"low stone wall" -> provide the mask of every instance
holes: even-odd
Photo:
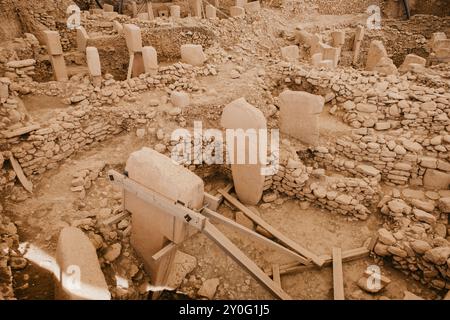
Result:
[[[392,262],[393,266],[399,269],[404,273],[423,283],[438,289],[450,289],[450,244],[446,237],[448,233],[448,218],[450,199],[450,191],[448,190],[437,193],[427,193],[417,190],[404,189],[401,194],[398,190],[391,195],[384,197],[378,206],[382,214],[386,216],[388,221],[383,228],[378,231],[379,240],[374,249],[376,255]]]

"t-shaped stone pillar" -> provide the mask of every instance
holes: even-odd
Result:
[[[127,79],[130,79],[132,77],[136,77],[145,72],[144,64],[143,60],[142,51],[142,41],[140,28],[138,26],[131,24],[124,24],[124,33],[126,41],[130,56],[129,68],[128,70]]]
[[[87,44],[88,39],[89,41],[89,36],[87,32],[83,26],[79,26],[76,30],[77,36],[77,50],[80,52],[85,52]]]
[[[172,266],[176,251],[174,250],[155,261],[152,256],[170,243],[180,244],[189,234],[188,226],[185,221],[176,218],[166,211],[143,201],[132,193],[125,191],[124,196],[124,206],[132,215],[132,223],[131,244],[144,262],[145,270],[150,274],[152,286],[165,286]],[[194,210],[201,209],[203,205],[204,189],[204,183],[198,176],[182,166],[176,164],[169,158],[149,148],[144,148],[131,154],[126,164],[126,170],[130,179],[139,184],[169,199],[174,203],[178,201],[183,203],[188,207]]]
[[[319,114],[323,111],[324,103],[324,97],[315,95],[306,92],[286,90],[279,95],[280,109],[280,128],[281,132],[295,138],[308,145],[316,146],[319,141],[319,131],[318,120]]]
[[[360,50],[361,46],[364,36],[365,30],[363,26],[358,26],[356,29],[354,42],[353,49],[354,53],[353,58],[353,64],[355,64],[358,62],[359,58]]]
[[[92,83],[93,81],[94,86],[98,87],[101,86],[102,76],[100,59],[98,51],[96,47],[87,47],[86,50],[86,56],[89,72],[92,78]]]
[[[232,102],[225,107],[222,114],[221,122],[221,126],[227,129],[227,138],[226,140],[229,159],[231,162],[232,175],[236,193],[239,199],[244,203],[250,205],[255,205],[260,201],[263,192],[265,177],[262,173],[263,164],[261,163],[259,155],[260,141],[259,129],[267,130],[266,120],[262,112],[247,102],[243,97]]]
[[[60,34],[56,31],[45,30],[44,33],[46,41],[47,49],[48,53],[49,53],[52,66],[55,78],[58,81],[67,81],[68,79],[67,71],[62,48],[60,40]]]

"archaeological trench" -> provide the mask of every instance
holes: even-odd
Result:
[[[450,228],[448,222],[450,211],[450,3],[446,0],[291,0],[275,1],[219,0],[162,2],[138,1],[0,0],[0,300],[68,299],[109,300],[236,300],[292,299],[297,300],[450,300]],[[245,161],[236,160],[242,150]]]

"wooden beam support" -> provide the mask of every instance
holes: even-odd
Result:
[[[281,278],[280,273],[279,264],[273,264],[272,267],[272,272],[273,276],[272,277],[275,283],[276,283],[282,288],[281,282]]]
[[[239,224],[232,220],[227,218],[220,214],[206,208],[201,211],[201,213],[211,220],[221,223],[244,235],[249,236],[258,241],[276,250],[289,256],[298,262],[304,264],[308,264],[311,262],[302,256],[291,250],[273,241],[254,231]]]
[[[152,258],[153,260],[157,261],[164,257],[168,254],[172,252],[172,250],[176,249],[177,247],[177,245],[175,243],[171,242],[165,246],[160,250],[153,255]]]
[[[345,300],[344,291],[343,275],[342,258],[342,253],[341,248],[333,247],[332,255],[333,259],[333,280],[334,296],[334,300]]]
[[[238,209],[244,213],[247,217],[266,230],[286,246],[293,250],[299,254],[307,258],[312,260],[316,265],[320,267],[324,264],[324,260],[310,251],[300,245],[287,237],[282,233],[273,227],[249,209],[235,198],[223,190],[218,190],[219,193],[223,195],[225,199]]]
[[[365,257],[369,256],[370,252],[366,247],[362,247],[353,249],[342,252],[342,261],[347,262],[359,259]],[[308,270],[317,268],[317,266],[313,264],[305,265],[301,265],[296,262],[287,264],[280,266],[280,273],[281,275],[294,273]],[[323,267],[331,266],[333,260],[331,256],[327,255],[324,255],[320,257],[325,261]],[[272,269],[266,269],[265,272],[270,276],[272,276]]]
[[[267,289],[275,296],[280,299],[285,300],[292,300],[292,298],[285,292],[256,265],[254,261],[249,258],[212,224],[208,221],[206,221],[203,231],[204,235],[205,234],[223,250],[237,263],[243,268],[249,272],[257,281]]]

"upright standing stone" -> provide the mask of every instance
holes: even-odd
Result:
[[[242,9],[247,2],[247,0],[236,0],[235,2],[235,6],[240,7],[242,7]]]
[[[142,53],[142,41],[140,28],[138,26],[131,24],[126,24],[124,27],[124,33],[126,41],[130,56],[130,60],[127,78],[136,77],[145,72]]]
[[[114,12],[114,6],[109,4],[103,4],[103,10],[106,12]]]
[[[217,18],[216,13],[216,8],[212,5],[208,4],[207,6],[206,4],[205,10],[206,18],[209,19],[215,19]]]
[[[230,12],[230,16],[233,17],[238,17],[243,16],[245,15],[245,11],[244,8],[235,6],[232,6],[229,8]]]
[[[353,64],[357,64],[358,63],[361,45],[364,37],[365,30],[363,26],[358,26],[356,29],[354,42],[353,49],[354,53],[353,58]]]
[[[177,5],[171,5],[170,8],[170,16],[175,19],[181,18],[180,17],[181,7]]]
[[[150,1],[148,1],[146,5],[147,7],[148,19],[150,20],[154,20],[154,15],[153,11],[152,2]]]
[[[100,59],[98,51],[96,47],[87,47],[86,50],[86,57],[89,71],[95,86],[100,86],[101,84],[102,79],[101,66]]]
[[[282,47],[281,49],[281,53],[282,57],[285,61],[293,63],[298,61],[299,59],[299,47],[296,45],[292,45],[290,46]]]
[[[375,68],[382,58],[388,57],[387,52],[381,40],[373,40],[371,43],[368,53],[367,58],[366,66],[366,70],[370,71],[374,71]]]
[[[134,1],[132,1],[131,4],[132,18],[136,18],[138,13],[137,3]]]
[[[146,73],[149,73],[154,75],[157,74],[158,70],[158,64],[157,53],[154,47],[150,46],[145,46],[147,47],[143,47],[142,53],[143,57],[144,68]]]
[[[203,65],[203,64],[206,60],[206,56],[203,51],[203,49],[201,45],[188,44],[185,44],[181,46],[181,58],[184,63],[190,64],[194,66],[198,66]]]
[[[202,16],[202,0],[190,0],[191,7],[193,12],[193,16],[201,18]]]
[[[253,1],[245,4],[244,7],[245,12],[249,14],[259,12],[261,8],[260,6],[260,2],[258,1]]]
[[[45,30],[44,33],[46,41],[47,49],[50,56],[51,63],[53,68],[55,79],[58,81],[64,81],[68,80],[67,71],[60,40],[60,34],[56,31]]]
[[[232,102],[225,107],[222,114],[221,122],[221,126],[227,129],[231,129],[238,134],[236,130],[240,129],[244,131],[240,136],[236,137],[230,141],[228,133],[226,142],[228,151],[233,146],[233,152],[229,154],[230,160],[234,160],[231,165],[233,180],[236,192],[239,199],[244,203],[250,205],[256,205],[261,199],[264,186],[265,177],[261,171],[264,164],[261,164],[259,157],[259,129],[266,129],[266,119],[261,111],[248,103],[243,97]],[[239,145],[238,141],[240,138],[245,144],[245,150],[238,149]],[[238,161],[239,154],[246,157],[241,164]],[[252,156],[255,161],[252,164]],[[251,130],[254,130],[252,134]]]
[[[345,31],[339,30],[341,31],[333,31],[331,34],[332,39],[332,43],[333,47],[342,47],[345,43]]]
[[[81,26],[76,29],[77,35],[77,50],[80,52],[85,52],[87,44],[87,42],[89,39],[89,37],[84,27],[82,26]]]
[[[66,227],[61,232],[58,241],[56,252],[56,260],[58,267],[58,278],[59,282],[56,292],[56,298],[60,300],[110,300],[111,296],[104,276],[99,263],[96,250],[89,239],[80,229],[72,227]]]
[[[324,97],[311,94],[306,92],[286,90],[279,95],[280,107],[280,128],[281,132],[295,138],[308,145],[316,146],[319,141],[319,129],[318,122],[319,114],[323,111],[324,103]]]
[[[329,47],[324,48],[323,53],[323,60],[329,60],[333,61],[333,68],[336,68],[339,62],[340,58],[341,48],[339,47],[331,47],[327,46]]]
[[[155,261],[152,256],[171,242],[178,244],[182,243],[189,234],[189,228],[183,219],[176,218],[167,211],[147,203],[137,197],[132,193],[125,191],[124,206],[132,215],[132,223],[131,244],[143,261],[145,270],[149,273],[152,285],[157,286],[165,286],[174,261],[176,250],[172,251]],[[131,154],[126,164],[129,179],[165,197],[174,203],[179,201],[194,210],[202,209],[203,203],[204,185],[202,179],[184,167],[176,164],[169,158],[149,148],[144,148]]]

